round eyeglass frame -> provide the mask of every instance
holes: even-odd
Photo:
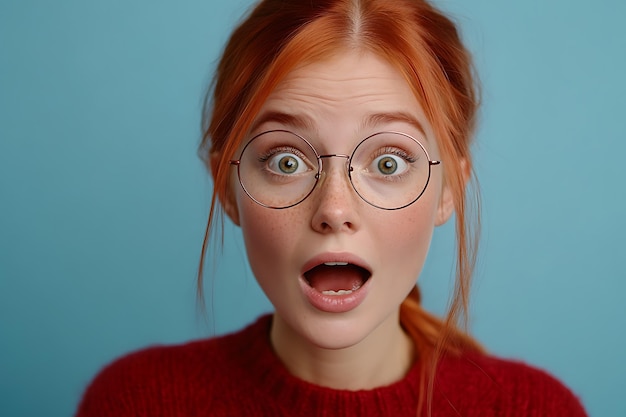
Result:
[[[283,129],[274,129],[259,133],[250,139],[244,147],[239,155],[239,159],[233,160],[229,160],[229,164],[237,167],[237,172],[238,180],[242,188],[248,197],[256,203],[264,207],[272,209],[285,209],[293,207],[299,204],[308,198],[317,187],[323,171],[323,159],[335,157],[346,159],[346,165],[348,178],[353,189],[360,198],[368,204],[379,209],[391,211],[405,208],[416,202],[423,194],[428,186],[431,174],[431,166],[441,164],[441,160],[431,160],[429,155],[426,149],[419,140],[408,134],[397,131],[383,131],[372,134],[361,140],[354,149],[350,155],[344,154],[324,154],[320,155],[312,144],[304,137],[292,131]],[[390,208],[380,206],[370,202],[364,197],[360,193],[353,183],[351,173],[354,169],[351,164],[353,157],[359,148],[364,142],[373,137],[382,134],[395,134],[403,136],[415,142],[423,151],[426,156],[428,163],[428,175],[422,190],[412,201],[399,207]],[[241,164],[241,158],[248,147],[254,140],[263,135],[274,132],[279,132],[292,134],[302,140],[308,145],[315,155],[317,159],[317,172],[315,175],[315,182],[310,191],[297,201],[286,206],[274,206],[263,203],[254,197],[246,188],[241,178],[240,168]]]

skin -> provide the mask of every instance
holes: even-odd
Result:
[[[447,221],[452,212],[453,202],[443,183],[441,166],[433,167],[430,182],[425,192],[417,202],[401,210],[387,211],[370,206],[355,193],[346,174],[343,160],[332,158],[324,162],[325,177],[307,200],[291,208],[279,210],[265,208],[252,201],[241,189],[234,173],[232,200],[224,203],[227,214],[242,230],[251,267],[257,280],[276,309],[270,334],[271,342],[278,356],[293,375],[312,383],[337,389],[369,389],[398,381],[404,376],[415,359],[413,345],[399,324],[399,306],[415,284],[426,258],[434,227]],[[350,154],[361,139],[373,133],[388,130],[401,131],[421,140],[432,159],[439,159],[437,143],[420,105],[400,73],[379,57],[368,52],[349,50],[323,61],[305,65],[296,69],[277,86],[264,105],[249,136],[269,129],[289,129],[309,139],[320,153]],[[315,255],[341,252],[353,254],[366,262],[372,271],[367,295],[360,305],[345,313],[328,313],[314,308],[302,293],[299,281],[303,265]],[[404,120],[380,120],[366,125],[364,121],[373,113],[405,112],[421,124],[421,128]],[[290,122],[264,117],[271,112],[295,114],[307,120],[308,124]]]

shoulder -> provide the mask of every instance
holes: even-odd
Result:
[[[125,355],[103,368],[87,388],[78,409],[77,417],[157,415],[166,416],[192,415],[197,413],[203,407],[210,411],[213,396],[209,395],[219,386],[219,390],[226,390],[235,386],[246,370],[241,368],[241,358],[263,330],[264,318],[245,329],[233,334],[171,346],[154,346]]]
[[[518,416],[537,415],[550,415],[587,416],[580,401],[570,389],[548,372],[519,361],[502,359],[497,357],[483,354],[472,353],[456,357],[444,357],[439,365],[437,377],[441,394],[446,397],[456,397],[458,402],[469,408],[478,408],[488,405],[489,409],[516,410]],[[464,388],[460,390],[457,381],[463,381]]]

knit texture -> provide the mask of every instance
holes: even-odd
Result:
[[[235,334],[169,347],[153,347],[130,354],[107,366],[94,380],[85,393],[77,412],[76,417],[116,417],[165,416],[169,417],[240,416],[346,416],[416,416],[421,369],[419,359],[403,379],[391,385],[370,390],[352,391],[335,390],[310,384],[291,375],[274,354],[269,339],[271,316],[263,316],[257,322]],[[553,416],[586,417],[582,404],[564,385],[546,373],[523,364],[479,354],[469,354],[459,357],[443,357],[438,368],[433,399],[433,417]]]

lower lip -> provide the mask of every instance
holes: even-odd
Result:
[[[369,288],[369,279],[358,289],[349,294],[333,295],[327,295],[320,292],[310,286],[303,277],[300,277],[300,283],[301,289],[311,305],[321,311],[332,313],[343,313],[353,310],[361,304],[367,295]]]

